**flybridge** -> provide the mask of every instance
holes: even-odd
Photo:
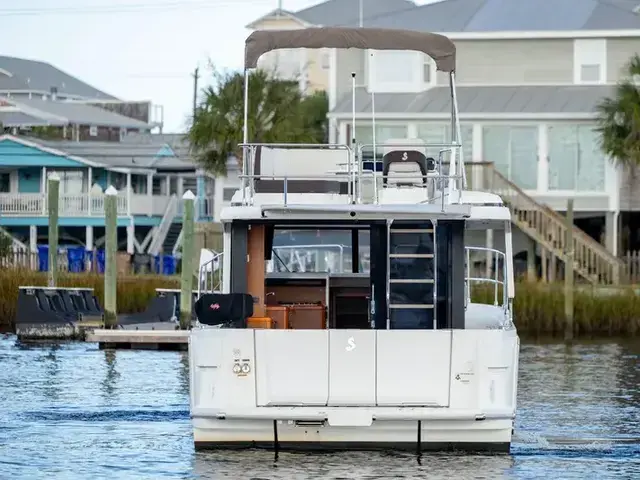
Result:
[[[430,33],[368,28],[327,28],[323,27],[288,31],[256,31],[247,38],[245,49],[245,70],[257,68],[258,58],[269,51],[290,48],[321,48],[391,50],[410,50],[424,53],[433,59],[438,70],[448,73],[451,87],[451,142],[431,145],[416,139],[402,139],[387,141],[382,147],[382,159],[378,162],[379,147],[375,140],[375,94],[371,93],[373,145],[359,145],[355,137],[356,87],[356,73],[352,73],[352,131],[354,136],[349,144],[312,145],[308,144],[269,144],[251,143],[248,134],[248,91],[249,75],[245,74],[245,89],[243,151],[242,194],[233,198],[232,204],[246,206],[268,203],[291,204],[289,195],[299,195],[295,203],[345,203],[350,204],[433,203],[439,200],[443,212],[446,204],[460,203],[460,193],[466,186],[460,139],[461,135],[455,84],[455,45],[445,36]],[[373,162],[364,162],[364,155],[369,151],[373,153]],[[274,194],[280,197],[275,201]]]
[[[280,204],[286,206],[293,204],[330,204],[335,203],[351,205],[375,204],[440,204],[443,211],[446,204],[459,203],[460,195],[466,184],[463,165],[460,159],[461,145],[454,143],[428,144],[419,140],[400,139],[387,141],[382,145],[357,145],[355,149],[343,144],[268,144],[250,143],[241,145],[245,152],[242,179],[242,189],[232,198],[232,205],[247,206],[267,203]],[[381,148],[381,160],[377,154],[374,161],[365,161],[364,154],[368,149],[376,152]]]

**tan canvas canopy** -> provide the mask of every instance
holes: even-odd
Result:
[[[256,68],[259,57],[267,52],[278,49],[309,48],[332,48],[345,49],[349,48],[383,50],[411,50],[425,53],[435,61],[438,71],[451,72],[455,70],[455,46],[449,38],[436,34],[423,32],[389,29],[365,28],[322,27],[291,30],[266,30],[253,32],[247,39],[245,43],[245,69]]]

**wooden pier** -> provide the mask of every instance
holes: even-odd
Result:
[[[187,350],[190,331],[186,330],[153,329],[119,329],[111,330],[97,329],[92,332],[87,334],[86,342],[97,342],[100,349],[117,349],[162,350]]]

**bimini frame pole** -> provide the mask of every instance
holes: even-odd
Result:
[[[242,171],[243,177],[242,181],[243,197],[243,204],[246,204],[246,192],[247,186],[251,183],[247,177],[249,174],[249,169],[248,162],[249,164],[248,145],[248,114],[249,108],[248,104],[249,94],[248,94],[250,70],[245,68],[244,73],[244,110],[243,133],[242,165]]]
[[[455,127],[455,135],[458,144],[462,145],[461,132],[461,128],[460,123],[456,89],[455,72],[451,71],[450,74],[450,84],[453,114],[453,119]],[[464,166],[462,147],[461,146],[458,150],[459,165],[460,173],[462,180],[462,189],[466,189],[467,185],[466,172]]]
[[[349,186],[348,188],[350,201],[353,203],[356,195],[354,195],[355,183],[354,160],[356,160],[355,154],[356,150],[356,135],[355,131],[356,125],[356,73],[352,71],[352,113],[351,144],[352,151],[351,152],[351,157],[349,161],[348,173],[349,179]]]

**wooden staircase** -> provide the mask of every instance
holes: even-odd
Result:
[[[468,189],[487,191],[499,195],[511,210],[513,223],[539,245],[551,258],[554,256],[565,260],[565,252],[569,251],[566,244],[566,233],[567,229],[565,217],[545,205],[538,202],[499,172],[492,163],[467,163]],[[602,245],[580,229],[574,226],[573,231],[574,273],[593,284],[618,284],[623,270],[623,262],[611,253]]]

